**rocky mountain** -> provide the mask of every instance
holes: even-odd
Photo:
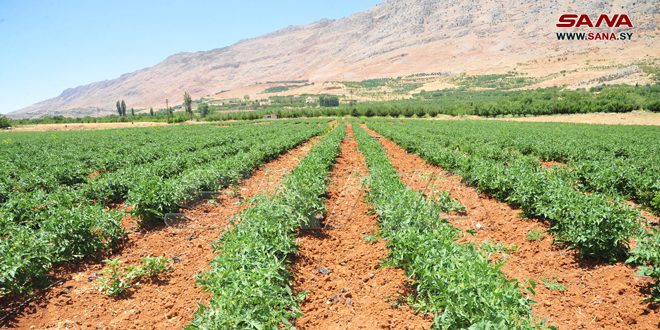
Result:
[[[655,0],[584,1],[568,0],[553,1],[491,0],[461,1],[457,0],[388,0],[368,10],[337,20],[322,20],[305,26],[293,26],[256,38],[242,41],[228,47],[191,53],[178,53],[151,67],[123,75],[118,78],[67,89],[58,96],[11,113],[11,117],[34,117],[57,114],[73,116],[112,114],[116,99],[125,99],[129,106],[162,108],[166,99],[179,100],[185,89],[196,98],[268,81],[308,80],[314,82],[349,80],[432,72],[460,73],[465,72],[489,72],[540,59],[597,51],[602,55],[617,58],[629,62],[660,56],[658,41],[660,8]],[[558,41],[554,33],[572,30],[555,27],[558,17],[564,13],[585,13],[596,16],[601,13],[629,15],[634,24],[633,28],[617,29],[616,32],[629,31],[634,33],[633,41]]]

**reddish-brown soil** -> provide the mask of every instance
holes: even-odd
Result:
[[[575,251],[553,244],[553,236],[548,233],[548,224],[522,217],[521,211],[480,193],[475,189],[462,183],[460,177],[451,174],[438,167],[430,165],[417,155],[408,153],[393,142],[371,131],[383,145],[403,181],[412,188],[432,196],[434,191],[445,190],[467,208],[467,216],[449,216],[450,223],[460,229],[477,231],[475,235],[466,234],[463,240],[479,243],[487,240],[494,243],[501,242],[511,249],[501,256],[507,259],[502,271],[510,278],[517,279],[525,286],[527,279],[537,280],[536,295],[530,298],[538,302],[533,308],[533,315],[563,329],[658,329],[660,325],[660,313],[658,306],[643,302],[644,297],[643,288],[650,283],[649,279],[636,276],[634,269],[621,263],[605,264],[581,260]],[[565,288],[564,292],[550,290],[544,286],[543,279],[551,280],[555,277]],[[538,241],[531,241],[526,238],[530,230],[544,231],[547,235]]]
[[[625,203],[635,209],[639,210],[642,216],[652,224],[656,224],[654,225],[660,224],[660,219],[658,216],[651,212],[647,210],[642,206],[638,204],[633,201],[628,201]]]
[[[365,194],[361,181],[367,174],[366,163],[357,148],[357,143],[349,126],[348,135],[341,145],[341,152],[330,175],[329,197],[326,203],[327,215],[322,230],[301,233],[298,239],[299,246],[298,255],[292,267],[294,275],[294,288],[296,292],[308,291],[305,301],[301,303],[303,316],[295,321],[298,329],[376,329],[380,328],[401,329],[430,328],[431,318],[414,313],[405,302],[407,291],[407,279],[402,269],[380,266],[380,261],[387,258],[388,250],[386,243],[380,240],[370,242],[367,236],[377,233],[377,220],[364,200]]]
[[[210,244],[219,238],[228,225],[231,217],[245,207],[246,203],[241,203],[242,199],[252,197],[260,193],[272,193],[280,183],[282,176],[292,170],[318,140],[314,138],[256,170],[251,177],[242,181],[236,188],[223,190],[215,202],[202,202],[183,212],[187,220],[172,226],[165,226],[148,230],[137,230],[134,225],[129,231],[127,242],[121,251],[109,258],[121,258],[126,265],[139,263],[140,258],[146,256],[163,256],[177,260],[172,265],[172,271],[159,281],[143,283],[132,289],[125,295],[116,299],[99,292],[91,279],[104,268],[98,263],[77,266],[75,270],[58,269],[54,275],[65,280],[50,290],[39,300],[29,306],[9,324],[19,328],[47,329],[52,328],[108,328],[131,329],[180,329],[188,323],[197,309],[197,303],[207,303],[210,297],[196,285],[196,274],[206,269],[214,254]],[[123,225],[137,222],[127,218]]]
[[[548,161],[546,162],[541,162],[541,166],[546,169],[548,169],[550,170],[556,167],[566,167],[567,165],[563,163],[555,161]]]

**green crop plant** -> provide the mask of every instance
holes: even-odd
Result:
[[[546,233],[544,230],[540,229],[532,229],[528,231],[526,238],[529,241],[539,241],[543,239],[546,235]]]
[[[631,251],[631,256],[626,262],[638,265],[638,275],[643,276],[649,276],[653,281],[650,290],[650,295],[649,300],[656,302],[660,302],[660,229],[655,228],[650,232],[644,234],[642,238],[638,241],[636,248]]]
[[[562,292],[566,291],[566,289],[564,285],[557,280],[556,276],[552,276],[551,278],[547,277],[542,277],[541,280],[544,286],[548,289],[552,291],[557,291]]]
[[[165,257],[153,257],[149,256],[141,259],[141,265],[134,265],[122,266],[122,261],[118,258],[103,261],[107,265],[99,274],[100,276],[96,278],[96,285],[99,291],[111,296],[119,296],[138,283],[141,279],[152,279],[160,274],[171,271],[169,264],[173,261]]]

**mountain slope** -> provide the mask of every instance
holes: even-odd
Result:
[[[512,0],[501,2],[484,0],[474,1],[390,0],[367,10],[339,20],[324,20],[303,26],[290,27],[256,38],[242,41],[229,47],[199,52],[174,54],[155,66],[124,75],[116,79],[99,82],[66,90],[59,96],[11,113],[11,117],[35,117],[48,114],[81,115],[113,114],[116,99],[125,99],[129,106],[163,108],[165,98],[176,104],[186,89],[196,98],[265,81],[304,80],[319,82],[334,80],[353,80],[427,72],[457,73],[478,70],[485,72],[548,56],[567,55],[596,48],[607,50],[607,56],[638,56],[641,60],[645,55],[660,56],[657,45],[659,9],[655,0],[616,0],[607,4],[569,1],[535,2]],[[634,41],[584,42],[557,41],[554,33],[563,31],[555,27],[559,15],[567,12],[596,14],[603,13],[629,14],[634,24]]]

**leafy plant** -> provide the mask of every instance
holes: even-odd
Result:
[[[371,234],[367,234],[363,236],[363,239],[368,242],[371,243],[377,242],[379,239],[379,237],[377,233],[373,233]]]
[[[164,257],[154,257],[148,256],[141,259],[143,272],[140,276],[152,277],[162,273],[164,273],[170,270],[170,268],[168,264],[172,262],[172,260],[168,258]]]
[[[122,262],[119,258],[109,260],[105,260],[104,263],[108,266],[100,272],[101,276],[96,279],[96,282],[98,289],[108,295],[114,296],[118,296],[126,290],[131,287],[131,282],[133,279],[131,274],[126,274],[121,266]]]
[[[543,239],[546,235],[546,233],[544,230],[535,228],[528,231],[526,238],[529,241],[539,241]]]
[[[655,228],[649,233],[645,233],[643,237],[637,242],[637,247],[631,251],[631,255],[626,262],[638,265],[638,270],[637,274],[641,276],[648,276],[652,278],[654,282],[652,285],[649,300],[656,302],[660,302],[660,229]]]
[[[172,262],[171,259],[164,257],[153,257],[149,256],[141,259],[141,265],[129,265],[122,268],[122,261],[118,258],[103,261],[108,266],[100,272],[100,276],[96,279],[97,288],[102,292],[111,296],[119,296],[137,283],[140,279],[147,278],[153,278],[161,274],[172,270],[168,264]]]
[[[565,287],[562,283],[558,282],[556,276],[553,275],[552,278],[544,277],[540,278],[542,282],[546,288],[552,291],[556,291],[563,292],[567,289]]]

